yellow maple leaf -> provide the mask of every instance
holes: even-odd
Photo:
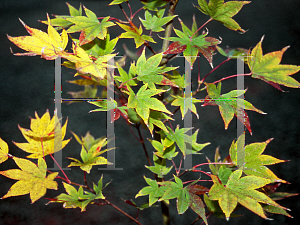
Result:
[[[37,113],[35,113],[36,119],[31,119],[31,130],[22,128],[19,125],[19,128],[22,133],[24,137],[29,143],[20,143],[12,142],[17,146],[24,151],[30,153],[34,153],[26,157],[28,158],[36,158],[43,157],[47,155],[52,154],[59,151],[66,146],[71,139],[63,140],[65,136],[68,119],[66,121],[63,127],[61,129],[58,119],[55,114],[50,121],[50,115],[48,111],[43,115],[40,119]]]
[[[64,50],[66,48],[68,41],[68,37],[67,33],[64,28],[61,35],[51,26],[49,17],[47,14],[48,22],[48,34],[42,31],[28,26],[20,19],[19,19],[27,31],[31,36],[26,36],[12,37],[7,34],[8,39],[20,48],[29,52],[25,53],[16,53],[13,55],[22,56],[32,56],[41,55],[41,57],[47,60],[51,60],[55,59],[60,56],[67,54]]]
[[[2,197],[2,199],[14,196],[24,195],[29,193],[32,204],[33,203],[45,195],[47,189],[52,189],[57,190],[57,182],[53,180],[58,174],[57,172],[50,174],[46,176],[47,167],[46,163],[44,159],[40,157],[38,160],[38,166],[32,162],[28,160],[20,158],[12,157],[20,169],[13,169],[5,171],[0,171],[0,175],[1,174],[9,178],[19,180],[14,184],[12,185],[7,194]]]
[[[2,163],[8,159],[8,147],[7,143],[0,138],[0,163]]]
[[[82,74],[90,74],[101,79],[105,78],[107,74],[107,68],[114,68],[116,67],[112,64],[111,66],[108,62],[117,54],[108,54],[103,56],[99,56],[96,60],[89,56],[89,55],[84,49],[78,46],[73,44],[73,51],[76,56],[69,54],[64,55],[63,57],[74,63],[75,63],[76,70]]]

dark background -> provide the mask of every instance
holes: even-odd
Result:
[[[26,128],[30,127],[30,117],[34,117],[35,110],[41,117],[48,108],[53,117],[54,106],[53,99],[54,61],[42,60],[38,57],[17,57],[10,54],[9,46],[16,52],[23,52],[7,39],[6,34],[14,37],[28,35],[18,18],[20,18],[30,27],[46,30],[46,26],[37,21],[46,19],[46,14],[68,15],[68,9],[64,1],[53,0],[48,1],[29,0],[25,1],[12,0],[1,1],[0,66],[1,70],[0,95],[1,102],[0,119],[0,137],[9,144],[10,154],[20,157],[27,156],[11,142],[25,142],[17,125]],[[290,162],[271,166],[270,167],[278,177],[290,182],[291,184],[282,184],[277,190],[294,193],[299,192],[299,125],[299,90],[283,87],[287,92],[283,93],[260,80],[245,77],[245,85],[248,89],[245,98],[255,106],[269,114],[263,115],[249,111],[253,136],[246,132],[246,143],[261,142],[273,137],[274,139],[267,147],[264,153],[280,159],[291,160]],[[248,32],[242,35],[226,28],[215,20],[208,24],[209,36],[223,38],[222,46],[253,48],[265,34],[262,46],[264,53],[280,50],[287,45],[291,46],[283,56],[282,64],[300,65],[300,46],[299,42],[300,32],[300,2],[296,0],[278,0],[274,1],[260,0],[244,6],[240,13],[233,18]],[[135,223],[109,206],[100,206],[89,205],[86,212],[80,213],[80,209],[64,209],[61,204],[43,205],[49,201],[41,199],[31,206],[29,195],[6,198],[0,201],[0,224],[131,224]],[[136,210],[119,199],[133,199],[137,192],[146,185],[142,175],[152,178],[151,173],[143,166],[147,163],[142,147],[130,132],[122,118],[115,122],[116,146],[116,167],[124,169],[120,171],[99,171],[95,168],[88,177],[89,183],[98,181],[102,172],[104,176],[104,183],[114,180],[103,192],[107,199],[132,215],[136,215]],[[212,159],[216,147],[220,145],[220,151],[222,158],[226,157],[231,143],[236,136],[236,125],[235,118],[230,124],[228,130],[224,131],[224,125],[217,108],[212,106],[202,107],[198,104],[197,108],[200,120],[193,116],[193,126],[199,130],[198,143],[212,142],[203,151],[203,155],[193,157],[193,164],[205,162],[205,155]],[[94,106],[84,103],[75,103],[70,105],[62,104],[63,120],[69,119],[67,130],[83,136],[88,130],[95,137],[106,136],[106,113],[88,113]],[[279,201],[282,206],[292,209],[290,213],[294,219],[279,215],[270,216],[274,221],[266,221],[248,210],[238,210],[237,214],[246,214],[242,217],[231,218],[230,222],[211,216],[208,220],[210,224],[253,224],[262,225],[285,224],[299,224],[299,197],[294,197]],[[201,13],[191,4],[197,5],[197,0],[186,1],[180,0],[175,12],[189,28],[191,27],[192,15],[196,15],[198,27],[209,18]],[[106,6],[111,1],[82,1],[84,5],[98,16],[112,16],[125,19],[118,6]],[[171,200],[170,212],[172,224],[189,224],[198,216],[190,209],[181,216],[177,215],[175,201]],[[140,222],[144,224],[161,224],[160,207],[140,211]],[[236,72],[236,63],[234,60],[221,67],[208,77],[207,81],[211,82]],[[74,71],[62,67],[63,98],[71,97],[66,92],[82,89],[64,81],[73,79]],[[72,157],[79,158],[80,147],[74,139],[63,149],[63,157]],[[65,171],[73,182],[83,183],[83,172],[78,168],[72,167],[72,171]],[[1,176],[1,197],[5,194],[15,181]],[[121,46],[125,42],[130,49],[134,48],[133,40],[121,39],[117,47],[119,55],[125,54]],[[226,93],[235,87],[234,79],[223,82],[222,93]],[[64,190],[59,181],[59,190],[47,190],[46,198],[55,197]],[[202,78],[209,70],[209,65],[202,56],[200,60]],[[0,165],[0,171],[17,167],[11,159]],[[116,26],[109,30],[113,39],[122,30]],[[214,67],[223,61],[224,57],[217,54],[214,58]],[[183,72],[183,59],[177,59],[170,63],[176,66],[180,64]],[[182,126],[181,115],[176,113],[174,126],[178,123]],[[131,1],[134,11],[140,7],[139,1]],[[139,204],[146,202],[146,198],[141,197],[135,200]],[[79,7],[80,1],[69,1],[75,8]],[[193,73],[193,81],[197,80],[197,65]],[[64,158],[63,167],[67,166],[71,161]],[[181,30],[177,19],[175,19],[174,27]],[[145,142],[150,154],[153,150],[147,141]],[[149,131],[143,130],[144,138],[149,137]],[[183,179],[186,180],[198,178],[191,175]],[[300,77],[299,73],[292,76],[299,81]],[[162,42],[155,34],[154,38],[158,43]],[[71,133],[67,131],[66,138],[72,137]],[[137,15],[144,19],[142,11]],[[135,25],[139,22],[136,16]],[[201,168],[208,171],[208,167]],[[49,161],[49,166],[54,166]],[[158,46],[153,49],[159,50]]]

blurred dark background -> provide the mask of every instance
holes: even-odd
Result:
[[[20,157],[27,155],[11,142],[25,142],[18,128],[18,124],[25,129],[30,127],[30,117],[34,117],[35,110],[41,117],[48,108],[53,117],[54,105],[53,101],[54,69],[54,61],[42,60],[38,57],[19,57],[11,55],[9,47],[15,52],[24,52],[7,39],[6,34],[14,37],[28,35],[18,18],[22,19],[28,26],[46,31],[47,26],[37,21],[46,19],[46,13],[60,15],[68,15],[68,9],[65,1],[57,0],[48,1],[30,0],[25,1],[11,0],[2,0],[0,4],[1,13],[0,56],[1,77],[0,90],[1,107],[0,114],[0,137],[9,144],[10,154]],[[283,87],[283,93],[262,81],[245,77],[245,85],[248,89],[246,99],[259,109],[267,113],[265,116],[254,112],[248,112],[250,119],[253,135],[246,132],[246,144],[265,141],[270,138],[275,138],[267,147],[264,153],[290,162],[274,165],[269,167],[278,177],[290,182],[291,184],[282,184],[277,191],[299,193],[299,133],[299,114],[300,90]],[[208,24],[209,36],[224,39],[220,46],[254,48],[264,34],[265,36],[262,46],[264,53],[280,50],[287,45],[292,46],[283,54],[282,64],[300,65],[300,13],[300,2],[296,0],[278,0],[274,1],[260,0],[244,6],[239,14],[234,17],[243,29],[249,30],[244,34],[232,31],[215,21]],[[0,201],[0,224],[55,224],[133,224],[135,223],[109,206],[88,205],[86,212],[81,213],[79,209],[64,209],[60,203],[45,205],[49,200],[41,199],[31,206],[29,195],[4,199]],[[152,174],[143,166],[147,163],[142,147],[131,133],[124,120],[120,118],[115,124],[116,146],[116,167],[124,169],[117,171],[100,171],[94,168],[88,178],[89,183],[97,182],[103,172],[105,182],[113,181],[103,192],[107,199],[135,217],[136,211],[133,207],[126,204],[121,199],[133,199],[139,190],[146,185],[143,175],[152,179]],[[232,121],[226,131],[217,107],[210,106],[204,107],[197,106],[199,121],[193,114],[193,128],[199,129],[198,143],[212,142],[201,152],[205,154],[193,157],[193,164],[205,162],[205,155],[212,159],[215,150],[219,145],[221,157],[226,157],[231,143],[236,136],[236,118]],[[87,103],[62,104],[63,123],[68,116],[68,124],[66,138],[72,137],[71,131],[83,136],[89,131],[95,137],[106,136],[106,113],[88,113],[94,106]],[[290,208],[293,219],[280,215],[271,215],[272,221],[265,220],[246,209],[238,210],[236,214],[246,214],[242,217],[232,218],[228,221],[211,216],[208,220],[210,224],[245,224],[268,225],[299,224],[299,197],[293,197],[277,202],[282,206]],[[192,15],[195,14],[198,27],[209,18],[192,6],[197,4],[196,0],[180,0],[175,12],[189,28],[192,23]],[[81,1],[89,9],[99,16],[111,16],[126,20],[118,6],[106,6],[112,1],[101,1]],[[170,212],[171,216],[171,224],[191,224],[197,216],[191,209],[181,216],[177,214],[175,201],[171,200]],[[140,211],[139,216],[141,224],[161,224],[160,207]],[[221,67],[208,77],[207,81],[211,82],[236,73],[236,60]],[[83,88],[64,81],[73,79],[74,71],[62,67],[63,93],[63,98],[69,98],[68,91],[77,91]],[[64,157],[79,158],[80,147],[74,138],[63,150],[63,166],[65,167],[71,162]],[[65,171],[71,180],[78,183],[83,183],[83,172],[78,168],[72,167],[72,171]],[[1,191],[0,195],[4,196],[15,181],[0,175]],[[116,52],[120,55],[125,54],[121,44],[125,43],[131,50],[135,46],[133,40],[121,39],[118,44]],[[222,94],[236,87],[235,79],[222,82]],[[211,70],[207,62],[202,56],[199,62],[202,77]],[[11,159],[0,165],[0,171],[18,167]],[[46,198],[55,197],[64,190],[59,179],[59,191],[47,190]],[[122,31],[116,26],[109,29],[113,39]],[[180,72],[184,71],[183,58],[170,62],[174,66],[181,65]],[[130,0],[134,12],[142,6],[138,1]],[[218,54],[214,58],[214,67],[226,58]],[[173,126],[179,123],[183,127],[181,115],[177,112]],[[197,61],[193,73],[193,81],[197,82]],[[147,198],[141,197],[134,200],[139,204],[146,202]],[[73,6],[78,9],[80,1],[68,1]],[[148,141],[145,142],[151,156],[153,150]],[[175,18],[174,27],[181,30],[178,20]],[[196,179],[195,175],[188,175],[183,180]],[[148,130],[143,130],[144,138],[150,137]],[[154,39],[161,45],[161,40],[154,33]],[[300,81],[300,72],[292,77]],[[137,15],[144,19],[143,10]],[[139,24],[138,16],[133,23]],[[157,52],[160,47],[153,46]],[[126,3],[123,8],[128,12]],[[208,171],[208,167],[201,168]],[[168,109],[175,110],[174,106]],[[51,161],[46,161],[52,166]]]

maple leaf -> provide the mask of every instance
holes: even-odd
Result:
[[[68,157],[66,158],[68,158],[75,161],[76,162],[71,162],[69,166],[67,167],[76,166],[80,166],[80,169],[89,173],[92,168],[92,166],[97,165],[102,165],[113,164],[109,162],[108,163],[107,159],[99,155],[103,154],[103,153],[108,151],[107,149],[101,151],[102,146],[105,146],[107,142],[105,138],[96,139],[99,141],[97,142],[92,140],[88,140],[88,142],[84,141],[84,139],[83,139],[81,151],[80,155],[82,160],[82,162],[79,160],[74,158]],[[93,136],[89,135],[89,133],[88,132],[85,138],[85,139],[89,138],[93,138]],[[75,133],[72,134],[76,137],[77,141],[81,141]]]
[[[158,175],[159,178],[162,178],[163,176],[168,174],[173,167],[174,166],[168,167],[166,167],[166,160],[161,160],[154,154],[153,153],[153,158],[154,166],[144,166],[148,169],[154,173]]]
[[[163,186],[161,186],[159,187],[157,182],[156,180],[152,180],[149,178],[147,178],[144,176],[145,181],[150,185],[143,188],[136,194],[135,198],[139,197],[140,196],[149,195],[149,206],[151,206],[156,202],[157,202],[160,197],[164,194],[164,192],[167,188]]]
[[[188,111],[189,108],[197,117],[199,120],[199,116],[198,116],[196,107],[194,103],[201,102],[201,100],[196,99],[192,97],[184,98],[180,96],[178,96],[170,95],[175,98],[171,105],[176,106],[180,106],[180,110],[182,115],[182,119],[184,119],[184,117]]]
[[[245,138],[244,133],[238,138],[237,142],[233,141],[230,148],[229,153],[233,164],[237,165],[237,151],[245,151],[245,156],[244,173],[248,175],[254,175],[260,177],[266,178],[273,182],[277,182],[288,183],[288,182],[279,178],[269,169],[264,165],[271,165],[279,163],[286,162],[286,160],[281,160],[268,155],[261,155],[265,149],[267,145],[272,139],[268,139],[267,141],[263,142],[252,143],[244,147],[243,145],[239,144],[243,138]]]
[[[27,31],[31,36],[27,36],[13,37],[7,35],[8,39],[20,48],[29,52],[25,53],[16,53],[13,55],[20,56],[32,56],[41,55],[41,58],[48,60],[53,60],[60,56],[67,54],[63,51],[67,47],[68,39],[67,33],[64,29],[60,37],[59,33],[51,26],[50,21],[48,24],[48,34],[40,30],[33,28],[31,28],[24,23],[21,19],[19,19]],[[47,14],[48,20],[49,21],[49,17]]]
[[[119,119],[120,115],[127,120],[128,118],[128,114],[126,111],[127,107],[126,106],[122,106],[118,107],[117,105],[118,105],[116,101],[112,99],[111,98],[109,102],[106,98],[105,100],[92,101],[88,101],[88,103],[98,106],[101,109],[97,109],[89,111],[89,112],[106,111],[111,113],[111,123],[112,123],[118,119]]]
[[[79,39],[79,45],[82,45],[92,41],[93,40],[97,37],[100,39],[104,39],[106,37],[107,33],[107,28],[116,25],[112,22],[108,21],[110,17],[109,16],[104,18],[100,23],[96,15],[90,10],[83,6],[84,9],[87,16],[75,16],[67,18],[67,20],[75,24],[75,25],[71,26],[67,31],[68,33],[81,32]]]
[[[138,76],[137,79],[144,82],[144,83],[148,83],[150,89],[155,89],[155,87],[154,82],[155,84],[164,85],[168,85],[178,87],[178,86],[161,74],[170,71],[177,69],[179,67],[165,67],[163,66],[159,67],[159,65],[161,61],[163,56],[162,53],[157,54],[150,57],[146,60],[145,53],[145,48],[137,61],[135,68],[132,63],[132,65],[134,70]]]
[[[187,154],[198,154],[197,152],[201,150],[206,146],[210,144],[211,143],[207,143],[201,144],[196,143],[197,138],[198,130],[191,136],[190,136],[184,133],[194,128],[183,128],[179,129],[179,125],[178,124],[174,132],[170,127],[166,127],[169,131],[169,133],[166,133],[166,132],[162,130],[158,132],[164,136],[165,136],[166,141],[167,141],[172,144],[175,142],[179,148],[185,158]],[[187,145],[191,145],[191,149],[187,148],[186,144]]]
[[[107,68],[114,68],[114,66],[109,64],[108,61],[109,61],[117,54],[108,54],[103,56],[99,56],[98,58],[94,60],[92,56],[91,58],[88,53],[82,48],[78,46],[73,44],[73,51],[75,55],[76,56],[69,54],[62,57],[67,58],[70,62],[75,63],[76,70],[82,74],[90,74],[98,78],[103,79],[107,76]],[[76,73],[75,76],[80,75],[80,74]]]
[[[286,209],[275,202],[265,194],[256,190],[255,190],[268,184],[272,182],[271,180],[255,176],[251,176],[241,177],[243,171],[240,169],[231,173],[229,177],[228,181],[225,186],[221,183],[217,176],[211,174],[211,177],[214,183],[209,192],[209,200],[218,200],[220,206],[222,210],[225,214],[227,220],[229,220],[230,215],[237,205],[239,203],[250,210],[263,218],[267,218],[263,211],[262,206],[258,203],[262,203],[274,206],[279,208]]]
[[[83,190],[82,186],[80,186],[77,192],[76,188],[71,185],[64,182],[63,183],[65,189],[67,193],[67,194],[63,193],[58,196],[54,199],[52,199],[46,204],[53,203],[63,203],[63,207],[66,208],[77,208],[77,207],[81,209],[81,212],[85,211],[88,204],[94,204],[93,200],[98,199],[105,199],[105,198],[102,193],[102,180],[103,176],[102,175],[99,181],[98,180],[98,185],[93,184],[93,188],[95,192],[95,194]]]
[[[62,28],[67,28],[74,24],[66,19],[71,18],[75,16],[82,16],[82,8],[81,3],[79,9],[80,10],[78,10],[68,3],[66,3],[69,9],[70,16],[64,15],[62,16],[58,15],[54,15],[54,17],[57,17],[50,20],[50,24],[53,26],[57,26],[59,28],[54,28],[58,30]],[[48,21],[39,21],[45,24],[48,24]]]
[[[167,91],[168,90],[154,89],[156,90],[150,89],[146,90],[148,85],[146,82],[139,90],[135,96],[135,94],[131,88],[127,85],[128,90],[130,90],[130,95],[129,95],[127,107],[130,108],[135,108],[137,113],[143,120],[146,125],[148,125],[148,121],[150,112],[150,109],[167,113],[173,115],[170,111],[166,109],[165,105],[160,101],[155,98],[151,98],[151,96]]]
[[[161,112],[157,111],[150,110],[150,113],[148,121],[148,128],[152,136],[153,136],[154,125],[155,125],[160,128],[166,132],[169,132],[165,125],[164,124],[161,120],[163,119],[164,120],[168,119],[169,120],[174,120],[174,119]]]
[[[120,38],[133,38],[136,45],[136,48],[140,47],[143,44],[147,41],[154,43],[156,43],[150,36],[146,35],[142,35],[143,31],[142,26],[141,25],[138,29],[131,21],[130,25],[132,26],[128,26],[117,22],[117,23],[120,27],[126,31],[126,32],[121,34],[119,37]]]
[[[238,30],[244,33],[245,32],[236,21],[231,18],[232,17],[238,13],[245,4],[249,4],[251,2],[249,1],[229,1],[225,3],[224,4],[224,0],[209,0],[209,3],[207,4],[206,0],[198,0],[198,3],[200,7],[196,6],[201,12],[205,14],[210,16],[212,20],[215,20],[221,22],[225,26],[230,29],[233,30]]]
[[[4,162],[8,159],[8,151],[9,151],[7,143],[0,138],[0,164]]]
[[[300,88],[300,83],[294,79],[288,76],[296,73],[300,70],[300,66],[292,65],[283,65],[279,64],[282,58],[283,54],[290,46],[285,47],[280,51],[276,51],[263,55],[261,46],[264,36],[263,36],[259,43],[252,49],[251,54],[249,50],[249,56],[248,65],[251,71],[253,79],[254,78],[260,79],[280,90],[283,91],[279,85],[282,85],[293,88]]]
[[[130,0],[114,0],[108,5],[115,5],[120,4],[124,2],[128,2]]]
[[[103,40],[96,38],[92,41],[83,45],[80,47],[84,49],[86,53],[95,57],[104,56],[112,53],[115,49],[114,49],[119,39],[118,37],[111,40],[110,41],[110,37],[109,33],[107,33],[106,38]],[[77,39],[71,39],[74,41],[77,43]]]
[[[181,179],[174,175],[173,175],[175,179],[175,182],[170,181],[160,182],[158,183],[161,185],[166,188],[163,195],[162,196],[159,200],[159,201],[173,199],[173,198],[177,198],[176,204],[177,202],[177,208],[178,214],[182,214],[189,208],[191,200],[190,198],[190,194],[187,188],[185,187],[184,189]]]
[[[164,143],[159,142],[155,140],[148,139],[151,143],[153,147],[158,151],[153,153],[156,155],[164,159],[168,159],[171,160],[177,156],[178,152],[175,152],[176,148],[175,149],[175,144],[172,143],[172,145],[167,147],[167,146],[164,145]]]
[[[171,44],[168,48],[163,54],[175,54],[179,53],[183,51],[183,54],[186,60],[190,63],[191,67],[192,67],[199,53],[202,53],[213,68],[212,61],[212,57],[214,49],[215,51],[215,46],[221,43],[221,41],[215,38],[211,37],[207,37],[208,31],[199,36],[195,34],[195,26],[192,26],[192,30],[186,27],[186,26],[179,18],[182,28],[182,32],[174,28],[175,33],[178,37],[161,38],[172,41],[177,44]]]
[[[12,158],[16,163],[20,169],[13,169],[5,171],[0,171],[0,175],[1,174],[11,179],[19,180],[14,184],[12,185],[7,194],[2,197],[2,199],[9,197],[14,196],[24,195],[29,193],[32,204],[33,203],[45,195],[47,189],[52,189],[57,190],[57,182],[53,180],[59,174],[57,172],[50,174],[46,177],[47,166],[45,160],[39,156],[38,161],[38,166],[32,162],[28,160],[20,158],[14,157]]]
[[[119,75],[121,76],[115,76],[114,78],[118,81],[123,83],[127,82],[126,83],[131,86],[136,86],[138,82],[137,80],[133,79],[135,77],[136,73],[134,63],[131,64],[128,74],[122,67],[118,66]]]
[[[145,5],[144,8],[150,10],[157,11],[158,9],[156,8],[164,6],[170,2],[170,0],[140,0],[142,4],[143,3]]]
[[[68,119],[66,121],[63,127],[61,128],[59,121],[55,114],[50,121],[50,115],[48,110],[40,119],[37,113],[35,113],[36,119],[31,118],[31,124],[30,126],[31,130],[23,128],[19,126],[20,131],[21,131],[24,137],[29,143],[20,143],[12,142],[17,146],[24,151],[30,153],[34,153],[26,157],[31,158],[36,158],[43,157],[49,154],[52,154],[59,151],[66,146],[71,139],[63,140],[65,136]],[[59,140],[54,140],[57,138],[62,139],[61,146]]]
[[[235,115],[246,127],[252,136],[252,132],[249,119],[247,113],[243,110],[250,110],[255,111],[261,114],[267,114],[262,111],[254,107],[252,104],[245,100],[238,97],[244,94],[247,90],[233,90],[228,93],[221,95],[221,81],[216,88],[216,85],[211,83],[210,84],[206,83],[208,96],[206,98],[205,103],[201,106],[212,105],[218,105],[219,109],[221,115],[225,125],[225,129],[227,129],[229,124]]]
[[[175,17],[178,15],[163,17],[165,10],[166,9],[160,9],[156,14],[152,16],[150,12],[147,9],[145,12],[145,20],[139,18],[140,20],[143,24],[146,29],[149,30],[156,32],[160,32],[166,30],[161,27],[166,24],[170,21]]]

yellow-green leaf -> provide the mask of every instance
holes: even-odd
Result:
[[[0,163],[2,163],[8,159],[8,147],[7,143],[0,138]]]
[[[282,85],[293,88],[300,88],[300,83],[293,78],[289,76],[294,74],[300,71],[300,66],[292,65],[283,65],[279,64],[282,58],[283,54],[290,46],[285,47],[280,51],[276,51],[263,55],[261,44],[262,46],[263,36],[260,41],[252,50],[249,57],[248,61],[248,65],[252,73],[252,78],[260,79],[271,85],[276,88],[282,91],[279,85]]]
[[[20,18],[20,21],[31,36],[27,36],[13,37],[7,35],[8,39],[20,48],[29,52],[25,53],[16,53],[13,55],[22,56],[32,56],[41,55],[41,57],[47,60],[51,60],[55,59],[60,56],[67,54],[64,50],[66,47],[68,42],[68,38],[67,31],[63,30],[61,35],[52,27],[49,22],[48,28],[48,34],[40,30],[28,27]],[[47,20],[49,21],[49,16]]]
[[[47,165],[43,158],[39,157],[38,160],[38,167],[32,162],[28,160],[20,158],[13,157],[13,159],[19,167],[21,169],[13,169],[5,171],[0,171],[0,174],[12,179],[18,180],[10,189],[7,194],[2,197],[2,199],[13,196],[17,196],[21,195],[30,194],[30,198],[32,203],[33,203],[45,195],[47,189],[52,189],[57,190],[57,182],[53,180],[58,174],[57,172],[50,174],[46,176]]]

